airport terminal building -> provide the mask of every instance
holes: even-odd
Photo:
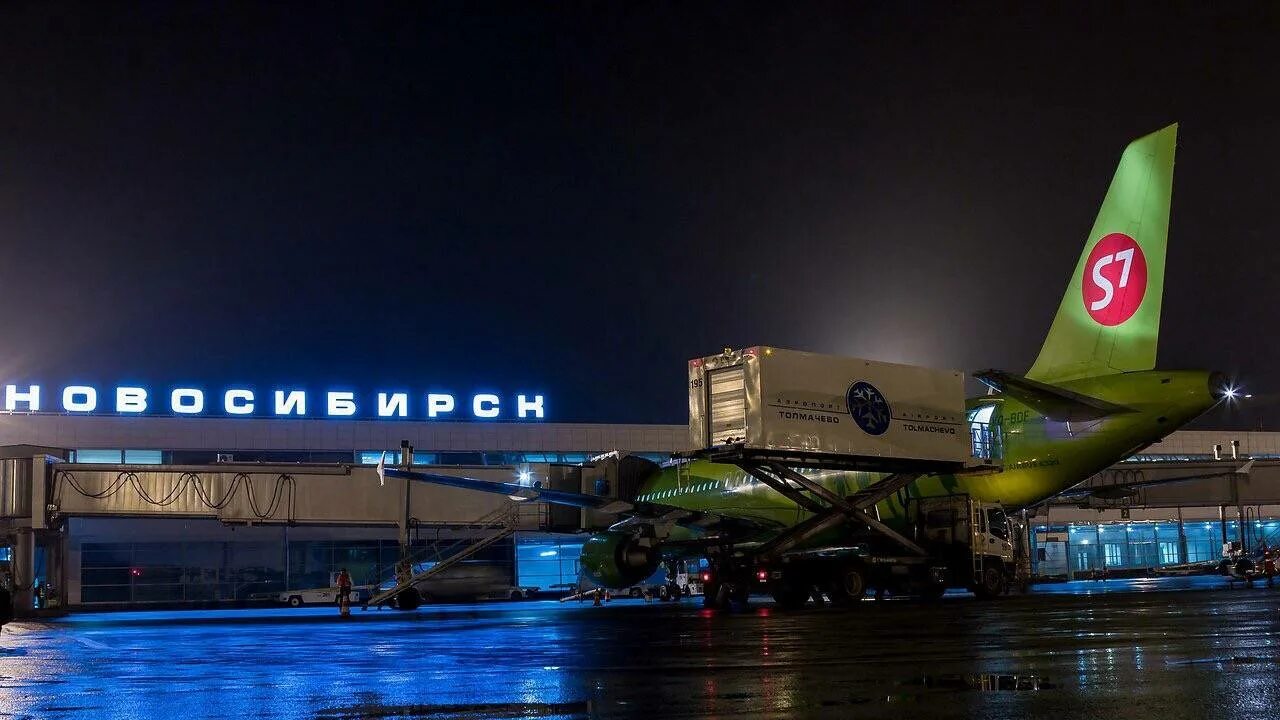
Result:
[[[380,582],[390,576],[403,540],[416,547],[440,546],[442,552],[491,530],[486,519],[506,498],[448,488],[415,485],[412,499],[377,484],[372,468],[384,455],[388,464],[403,463],[402,443],[413,448],[413,466],[492,480],[546,482],[604,452],[614,450],[660,462],[685,445],[686,426],[558,423],[543,420],[465,417],[451,421],[427,418],[267,417],[194,414],[23,412],[0,413],[0,442],[6,457],[2,479],[10,535],[0,554],[7,561],[22,534],[11,517],[22,514],[21,468],[33,455],[50,458],[48,505],[57,507],[63,526],[36,529],[33,575],[71,605],[216,602],[292,588],[327,587],[335,570],[347,566],[358,584]],[[518,531],[471,557],[470,566],[490,565],[489,574],[507,578],[497,585],[563,593],[576,586],[579,514],[543,507],[520,518]]]
[[[132,606],[229,602],[301,588],[327,587],[335,570],[348,567],[358,584],[383,582],[392,572],[402,545],[444,549],[484,537],[505,498],[451,488],[381,484],[371,468],[384,455],[390,464],[403,464],[402,445],[413,447],[412,462],[437,472],[498,480],[578,484],[574,468],[606,452],[636,455],[658,462],[689,445],[686,425],[567,424],[536,417],[413,417],[379,397],[393,417],[273,416],[166,412],[115,413],[26,411],[19,405],[0,415],[4,462],[0,488],[7,531],[0,558],[11,561],[15,581],[22,584],[24,543],[33,543],[31,578],[70,606]],[[1040,576],[1073,578],[1149,570],[1219,559],[1223,540],[1280,545],[1280,433],[1182,431],[1088,481],[1091,486],[1152,481],[1126,497],[1107,497],[1107,493],[1058,499],[1029,517],[1033,571]],[[470,558],[503,579],[497,585],[564,594],[577,586],[579,530],[590,523],[577,509],[538,507],[521,515],[514,530]],[[47,472],[48,497],[22,497],[22,473]],[[450,400],[476,411],[500,405],[488,398]],[[78,388],[60,398],[84,407],[90,398]],[[529,396],[499,406],[538,408]],[[1231,473],[1251,458],[1257,464],[1246,474]],[[50,521],[34,520],[46,506]],[[230,407],[247,400],[223,397]],[[43,472],[32,457],[48,459]]]

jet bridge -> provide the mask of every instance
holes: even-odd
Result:
[[[502,535],[489,544],[518,531],[577,530],[576,515],[567,526],[554,525],[545,503],[514,504],[503,495],[471,492],[456,488],[415,484],[395,478],[380,479],[372,467],[341,464],[286,464],[218,463],[206,465],[100,465],[65,463],[39,449],[24,446],[0,452],[0,480],[0,544],[12,546],[11,574],[16,606],[21,613],[33,607],[36,547],[43,548],[49,560],[47,576],[59,587],[66,587],[64,554],[67,519],[79,517],[215,519],[228,525],[304,525],[398,528],[402,547],[409,545],[411,531],[423,527],[450,528],[466,535],[466,541],[483,540],[494,534],[490,519],[501,515]],[[556,482],[557,469],[543,463],[526,466],[442,466],[429,468],[431,472],[496,482],[513,482],[522,477]]]

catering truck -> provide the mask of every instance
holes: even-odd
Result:
[[[729,480],[738,507],[753,509],[760,520],[776,518],[791,525],[760,543],[742,543],[734,552],[713,557],[713,572],[720,582],[708,582],[708,594],[768,590],[781,605],[799,605],[811,597],[827,596],[836,601],[860,600],[868,589],[939,597],[948,587],[968,588],[985,597],[1002,593],[1016,566],[1014,528],[1000,503],[949,490],[960,486],[946,480],[999,472],[1001,438],[988,409],[966,407],[961,372],[756,346],[692,360],[689,369],[690,437],[696,459],[736,465],[743,471],[743,481]]]

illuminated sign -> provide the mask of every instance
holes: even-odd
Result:
[[[344,390],[312,391],[294,388],[259,391],[251,388],[237,387],[215,392],[193,387],[175,387],[157,393],[146,387],[122,386],[100,389],[90,385],[69,385],[59,388],[36,385],[6,384],[4,388],[4,411],[11,413],[49,412],[86,415],[90,414],[206,416],[307,417],[345,418],[359,417],[435,419],[544,419],[546,398],[540,394],[521,393],[507,396],[487,392],[463,395],[445,392],[420,393],[379,391],[366,395]]]

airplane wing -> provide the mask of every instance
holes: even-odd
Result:
[[[635,508],[634,504],[593,495],[541,488],[540,484],[529,486],[517,483],[497,482],[457,476],[404,470],[385,467],[385,457],[379,460],[376,470],[381,481],[391,477],[483,492],[506,495],[517,502],[537,501],[616,513],[621,513]]]
[[[1095,420],[1111,415],[1133,412],[1131,408],[999,370],[986,370],[975,373],[974,377],[993,389],[1020,401],[1051,420],[1062,422],[1075,421],[1079,422]]]

